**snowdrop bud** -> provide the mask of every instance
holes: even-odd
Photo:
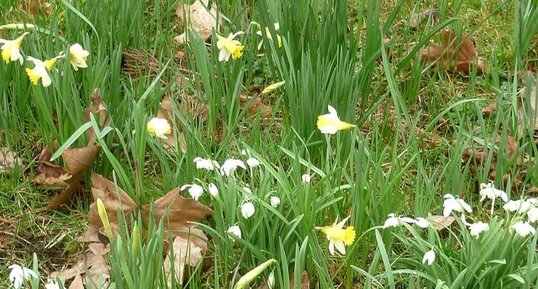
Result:
[[[270,198],[270,202],[271,206],[276,208],[277,207],[279,206],[281,201],[279,197],[275,196],[271,196]]]
[[[308,174],[304,174],[301,176],[302,182],[306,183],[310,183],[311,181],[311,176]]]
[[[274,271],[272,271],[269,275],[268,277],[267,284],[270,289],[274,288],[275,284],[275,280]]]
[[[250,194],[252,194],[252,190],[248,187],[243,187],[242,189],[246,192]]]
[[[218,189],[215,184],[211,183],[209,183],[208,186],[208,191],[211,196],[216,197],[217,197],[219,192]]]
[[[241,213],[244,218],[247,219],[253,216],[255,212],[255,208],[253,203],[251,202],[247,202],[243,204],[241,208]]]
[[[248,158],[246,162],[249,167],[253,168],[259,166],[260,164],[259,160],[258,160],[255,158]]]
[[[423,264],[432,265],[436,257],[435,252],[433,250],[429,250],[431,251],[426,252],[423,257],[422,262]]]
[[[240,239],[242,237],[242,233],[240,227],[235,225],[233,226],[232,226],[226,231],[230,234],[235,236]]]

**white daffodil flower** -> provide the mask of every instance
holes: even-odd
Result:
[[[329,114],[319,115],[317,121],[317,126],[321,133],[326,134],[336,134],[340,130],[345,130],[354,127],[354,125],[344,122],[340,120],[334,107],[328,105]]]
[[[167,119],[154,117],[154,118],[150,119],[147,124],[147,132],[151,135],[158,137],[158,138],[167,139],[167,135],[170,135],[172,131],[171,125]]]
[[[29,34],[27,31],[20,36],[14,40],[10,40],[0,39],[0,44],[3,44],[0,48],[2,50],[1,55],[2,55],[2,59],[7,63],[11,61],[19,61],[22,66],[24,59],[23,58],[21,54],[20,49],[22,42],[25,37],[25,36]]]
[[[86,62],[89,55],[89,52],[83,49],[83,48],[80,44],[76,43],[76,44],[72,45],[69,50],[70,54],[70,62],[76,72],[79,68],[87,68],[87,64]]]
[[[231,56],[233,60],[240,58],[243,54],[244,46],[239,41],[235,40],[235,36],[239,35],[244,33],[240,31],[234,34],[230,33],[228,37],[220,36],[222,35],[217,34],[217,47],[219,50],[219,54],[218,58],[219,62],[228,61]]]
[[[26,68],[26,72],[30,80],[33,85],[38,85],[40,79],[43,87],[47,87],[51,85],[52,81],[51,76],[50,78],[49,72],[53,69],[57,62],[61,57],[57,57],[43,61],[32,57],[28,57],[27,60],[34,63],[34,68],[30,69],[31,68]]]

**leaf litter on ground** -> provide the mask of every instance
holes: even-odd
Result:
[[[184,24],[185,28],[185,32],[175,37],[174,40],[180,44],[185,44],[188,40],[189,31],[191,31],[198,34],[201,39],[206,40],[212,35],[214,29],[221,25],[220,19],[217,19],[217,8],[216,1],[212,1],[211,7],[208,6],[208,0],[197,0],[191,5],[179,3],[177,7],[176,12],[177,15]]]

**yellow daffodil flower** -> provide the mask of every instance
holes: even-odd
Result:
[[[276,89],[277,89],[285,84],[285,81],[281,81],[270,85],[263,89],[262,94],[266,94],[270,93]]]
[[[319,230],[326,235],[329,242],[329,250],[332,256],[335,254],[335,247],[340,254],[345,255],[345,247],[350,245],[355,241],[356,233],[354,227],[350,226],[344,229],[344,225],[351,216],[348,216],[339,223],[336,219],[333,225],[329,226],[321,227],[316,227],[315,229]]]
[[[40,79],[44,87],[49,87],[52,82],[49,72],[52,70],[57,62],[57,60],[61,58],[60,56],[54,58],[43,61],[32,57],[27,57],[28,60],[34,63],[34,69],[26,68],[26,72],[30,80],[33,85],[38,85]]]
[[[329,114],[319,115],[317,121],[317,126],[320,131],[325,134],[334,134],[338,131],[352,128],[354,125],[341,121],[338,116],[336,111],[333,107],[328,105]]]
[[[20,47],[25,36],[30,33],[26,32],[14,40],[8,40],[0,39],[0,44],[3,44],[0,48],[2,50],[1,55],[2,53],[2,58],[7,64],[11,61],[16,61],[18,60],[22,65],[23,61],[23,60],[22,56],[20,52]]]
[[[76,72],[79,68],[87,68],[87,64],[86,62],[88,55],[89,57],[89,52],[83,49],[83,48],[80,44],[76,43],[77,44],[72,45],[69,50],[70,54],[70,62]]]
[[[230,56],[234,59],[238,59],[242,56],[244,47],[238,40],[233,40],[236,36],[244,32],[240,31],[234,34],[230,33],[228,37],[224,37],[218,34],[217,35],[217,47],[220,51],[219,52],[219,56],[218,58],[220,62],[229,60]]]
[[[153,135],[159,138],[166,139],[167,139],[167,135],[171,135],[172,129],[170,124],[167,119],[153,117],[147,124],[147,132],[151,135]]]
[[[266,37],[270,40],[273,40],[272,35],[268,27],[265,28]],[[277,34],[277,44],[279,48],[282,47],[282,40],[281,36]],[[278,31],[279,29],[279,23],[274,23],[274,27],[275,31]],[[260,50],[263,44],[263,40],[259,42],[258,45],[257,49]],[[255,33],[258,35],[263,36],[262,31],[260,30]]]

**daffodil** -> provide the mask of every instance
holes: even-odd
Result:
[[[329,114],[319,115],[317,121],[317,126],[320,131],[325,134],[334,134],[338,131],[352,128],[354,125],[344,122],[340,120],[334,107],[328,105]]]
[[[352,225],[344,229],[344,225],[350,217],[350,215],[338,223],[338,220],[335,221],[333,225],[329,226],[321,227],[316,227],[315,229],[319,230],[326,235],[329,242],[329,250],[332,256],[335,254],[335,247],[337,251],[343,255],[346,253],[345,246],[349,246],[354,242],[356,235],[355,229]]]
[[[20,50],[24,37],[30,33],[26,32],[14,40],[10,40],[0,39],[0,44],[3,44],[0,48],[2,50],[1,55],[2,55],[2,59],[7,63],[11,61],[18,61],[22,64],[23,63],[23,59]]]
[[[217,34],[217,47],[219,50],[219,56],[218,58],[220,62],[224,61],[228,61],[231,56],[233,60],[241,57],[243,53],[244,47],[239,41],[234,39],[238,35],[244,33],[241,31],[234,34],[230,33],[228,37],[220,36],[222,35]]]
[[[170,124],[167,119],[160,118],[156,118],[157,117],[150,119],[150,120],[147,124],[147,132],[151,135],[153,135],[159,138],[166,139],[167,139],[167,135],[171,135],[172,129]]]
[[[70,54],[70,62],[76,72],[79,68],[87,68],[87,64],[86,62],[88,55],[89,57],[89,52],[83,49],[83,48],[80,44],[76,43],[77,44],[72,45],[69,50]]]
[[[30,69],[31,68],[26,68],[26,72],[30,80],[33,85],[38,85],[40,79],[43,86],[46,87],[50,86],[52,82],[49,72],[53,69],[57,62],[57,60],[61,58],[61,56],[57,57],[53,58],[44,61],[31,57],[27,57],[28,60],[34,63],[34,68]]]
[[[266,36],[269,40],[273,40],[272,35],[268,27],[265,27],[265,32]],[[282,47],[282,40],[281,36],[277,34],[277,44],[279,48]],[[274,23],[274,27],[275,31],[278,31],[280,27],[279,28],[279,23]],[[263,44],[263,40],[259,42],[258,45],[257,49],[260,50]],[[263,37],[263,34],[261,30],[260,30],[255,33]]]

